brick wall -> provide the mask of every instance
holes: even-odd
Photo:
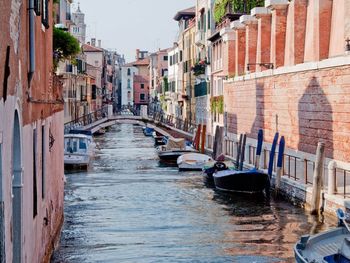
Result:
[[[235,134],[248,133],[248,137],[256,138],[258,129],[264,128],[265,140],[271,142],[276,131],[285,136],[287,147],[293,149],[313,154],[316,150],[317,142],[323,140],[326,144],[326,153],[327,157],[347,162],[350,160],[350,65],[324,69],[304,71],[259,78],[225,83],[224,91],[225,105],[228,113],[228,131]]]

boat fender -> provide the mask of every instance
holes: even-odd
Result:
[[[301,238],[297,245],[297,249],[301,249],[301,250],[305,249],[307,243],[310,237],[310,235],[304,235],[302,236],[301,237]]]
[[[347,259],[350,259],[350,238],[344,238],[344,240],[341,247],[339,251],[339,254],[343,256]]]

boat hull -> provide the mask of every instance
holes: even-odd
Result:
[[[64,164],[65,168],[76,167],[88,167],[90,160],[90,156],[88,155],[76,155],[72,154],[70,155],[65,154],[64,159]]]
[[[268,175],[260,172],[254,169],[255,170],[239,171],[233,171],[227,170],[218,172],[213,174],[214,182],[216,188],[220,190],[234,192],[253,193],[257,193],[262,192],[268,187],[269,183],[269,179]]]
[[[177,159],[177,163],[180,171],[202,171],[205,165],[210,161],[212,161],[211,157],[208,156],[203,154],[195,153],[189,153],[187,154],[182,155]]]
[[[349,239],[350,235],[345,227],[337,227],[337,228],[320,233],[313,236],[305,236],[301,237],[300,241],[294,246],[294,250],[296,262],[300,263],[315,262],[327,263],[328,262],[340,263],[345,262],[350,262],[350,260],[338,254],[341,249],[343,243],[346,238]]]
[[[184,154],[194,152],[190,150],[170,150],[168,151],[159,151],[158,154],[160,160],[165,161],[172,162],[176,163],[178,158],[182,155]]]

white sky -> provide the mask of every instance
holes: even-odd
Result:
[[[87,25],[87,42],[92,36],[102,40],[102,47],[116,50],[120,53],[125,55],[127,63],[133,61],[135,57],[135,51],[138,47],[141,50],[146,50],[151,52],[155,51],[159,48],[165,48],[172,47],[175,40],[178,27],[177,22],[172,19],[178,11],[195,5],[196,0],[75,0],[72,9],[73,13],[76,9],[79,1],[81,10],[85,15],[85,22]]]

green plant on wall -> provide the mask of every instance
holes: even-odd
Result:
[[[54,67],[57,68],[58,64],[60,61],[69,60],[73,62],[73,64],[75,60],[75,56],[80,52],[80,48],[78,40],[69,33],[61,29],[55,28],[53,30],[53,41],[54,63]]]
[[[240,14],[249,13],[251,9],[255,7],[264,6],[264,0],[216,0],[214,8],[214,18],[217,23],[221,22],[222,20],[228,12],[231,13],[236,13]]]
[[[219,114],[223,114],[224,112],[224,100],[223,96],[219,96],[218,98],[217,96],[217,111]]]
[[[216,113],[220,114],[223,114],[224,112],[224,97],[222,96],[211,97],[211,111],[214,115]]]
[[[215,97],[212,97],[211,100],[211,111],[214,115],[217,111],[217,105]]]

